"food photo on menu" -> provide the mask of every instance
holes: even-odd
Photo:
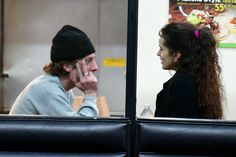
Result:
[[[236,47],[236,0],[235,2],[230,0],[224,1],[226,0],[203,0],[205,1],[197,0],[199,1],[193,0],[169,0],[169,17],[168,21],[170,22],[175,21],[186,21],[191,23],[200,27],[206,27],[210,28],[213,33],[219,41],[219,46],[222,47]]]

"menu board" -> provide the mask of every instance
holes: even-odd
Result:
[[[236,47],[236,0],[169,0],[169,22],[176,21],[186,21],[191,23],[200,27],[209,27],[218,40],[219,42],[219,47]]]

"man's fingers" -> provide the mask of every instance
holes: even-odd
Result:
[[[78,75],[80,78],[83,77],[83,74],[81,70],[81,65],[78,63],[76,63],[76,68]]]
[[[73,69],[70,73],[70,78],[71,78],[73,82],[75,82],[79,81],[79,79],[77,73],[75,69]]]
[[[87,71],[87,66],[84,60],[82,59],[80,62],[82,74],[85,76],[88,76],[89,74],[88,69]]]

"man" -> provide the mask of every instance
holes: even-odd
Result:
[[[30,82],[20,94],[15,101],[9,114],[23,114],[36,115],[59,116],[80,116],[97,117],[99,114],[96,104],[97,88],[97,80],[93,73],[99,70],[95,58],[95,50],[88,36],[81,30],[75,27],[66,24],[56,35],[52,40],[51,53],[51,63],[45,65],[43,69],[45,73]],[[71,89],[76,87],[84,93],[84,98],[80,109],[76,112],[72,110],[73,96]]]

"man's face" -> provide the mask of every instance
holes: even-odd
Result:
[[[98,66],[96,62],[96,57],[95,53],[92,53],[92,54],[85,56],[83,59],[87,67],[88,72],[94,72],[98,71]]]
[[[84,57],[85,58],[75,60],[72,64],[66,64],[63,66],[65,71],[67,71],[69,74],[70,81],[68,87],[69,85],[68,89],[70,89],[74,87],[75,86],[79,88],[80,90],[84,91],[88,90],[86,89],[91,87],[90,86],[96,90],[97,90],[97,79],[95,75],[94,74],[97,70],[98,72],[98,66],[95,59],[95,53],[93,53],[91,54]]]
[[[75,60],[72,64],[66,64],[68,65],[64,67],[65,71],[70,72],[74,70],[72,69],[76,69],[83,73],[83,74],[92,72],[94,74],[97,70],[98,72],[98,66],[96,62],[96,57],[95,53],[93,53],[91,54],[84,57],[85,58]],[[79,65],[79,66],[77,65],[78,63]],[[77,69],[78,68],[80,69]]]

